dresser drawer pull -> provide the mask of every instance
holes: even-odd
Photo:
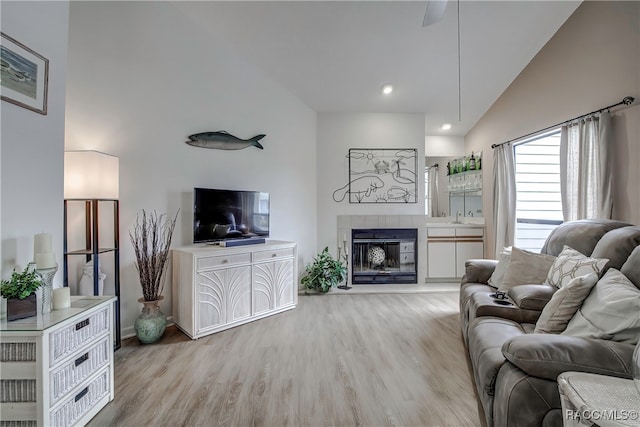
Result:
[[[229,262],[228,261],[227,259],[223,259],[221,262],[221,264],[225,264]]]
[[[271,256],[272,258],[277,257],[277,253],[273,253]]]
[[[80,365],[89,359],[89,355],[90,354],[86,353],[84,354],[75,360],[75,365],[76,367]]]
[[[79,330],[89,325],[90,323],[90,319],[88,318],[76,324],[75,327],[76,330]]]
[[[77,402],[85,396],[88,392],[88,387],[85,387],[84,389],[75,396],[75,402]]]

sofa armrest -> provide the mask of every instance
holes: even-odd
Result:
[[[505,342],[501,350],[507,360],[531,376],[556,381],[559,374],[568,371],[574,371],[591,373],[632,379],[632,356],[635,345],[605,340],[548,334],[528,334],[514,337]]]
[[[525,285],[518,285],[513,287],[508,290],[508,293],[512,300],[522,309],[535,310],[541,311],[557,290],[554,286],[542,284],[529,284]]]
[[[461,284],[470,283],[474,283],[487,284],[489,279],[493,273],[498,262],[497,260],[481,259],[470,259],[465,262],[465,274],[461,280]]]

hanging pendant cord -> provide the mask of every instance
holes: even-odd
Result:
[[[511,140],[496,144],[492,144],[491,147],[493,149],[499,146],[513,142],[524,138],[538,134],[543,132],[557,127],[563,125],[567,124],[576,120],[584,118],[594,114],[599,113],[617,106],[622,105],[631,105],[635,99],[630,96],[626,96],[622,101],[600,109],[591,112],[556,124],[545,128],[522,136]]]

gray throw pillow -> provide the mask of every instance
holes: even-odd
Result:
[[[581,306],[598,280],[598,276],[595,272],[590,274],[574,278],[565,286],[555,292],[550,300],[543,309],[534,329],[534,333],[545,333],[558,334],[562,332],[566,329],[567,325]]]
[[[571,320],[562,334],[580,337],[602,339],[633,344],[637,344],[640,333],[640,290],[633,285],[620,271],[610,268],[596,284],[587,298]]]
[[[511,253],[511,259],[504,275],[502,284],[499,288],[500,291],[506,291],[512,287],[523,284],[543,284],[548,275],[549,269],[554,264],[555,257],[550,255],[535,253],[513,247]]]
[[[599,274],[605,266],[609,260],[607,259],[591,258],[570,247],[565,245],[563,250],[558,256],[549,271],[545,283],[552,285],[560,289],[576,277],[582,276],[591,273]]]

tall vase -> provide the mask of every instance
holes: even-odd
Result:
[[[640,343],[638,343],[635,348],[633,355],[633,375],[635,386],[640,395]]]
[[[36,269],[37,274],[41,277],[42,282],[41,291],[41,302],[42,304],[41,313],[45,314],[51,312],[52,308],[52,303],[53,295],[52,297],[53,287],[53,279],[58,269],[56,264],[53,268]]]
[[[143,307],[141,315],[135,321],[134,326],[137,338],[143,344],[147,344],[156,342],[161,338],[165,331],[167,323],[167,319],[165,314],[161,312],[158,303],[165,297],[161,296],[156,301],[146,301],[142,298],[138,299],[138,302],[142,303]]]

